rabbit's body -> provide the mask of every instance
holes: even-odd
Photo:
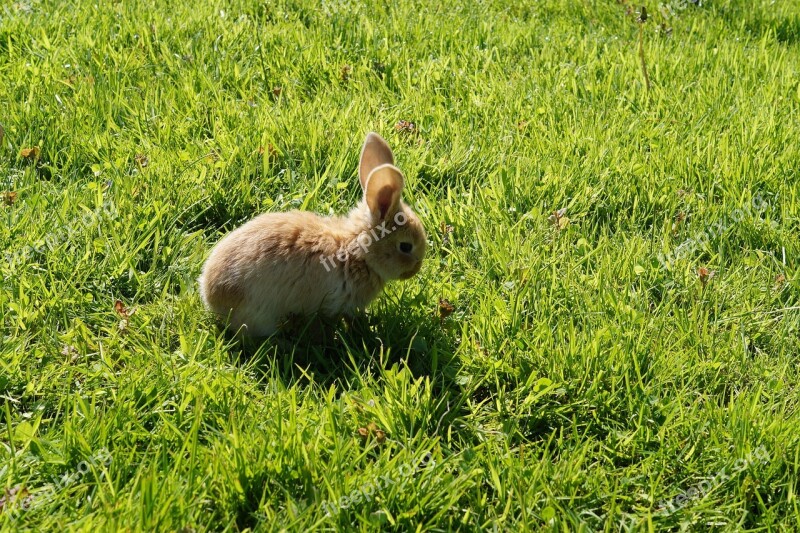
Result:
[[[402,174],[394,167],[391,152],[383,140],[375,134],[369,134],[362,153],[359,175],[365,198],[345,217],[324,217],[308,212],[298,211],[260,215],[223,238],[211,252],[199,281],[201,297],[208,308],[233,329],[248,336],[261,337],[274,333],[282,321],[293,315],[311,315],[317,313],[327,316],[348,315],[365,306],[379,294],[388,280],[410,278],[419,271],[425,251],[425,233],[417,217],[400,199],[403,182]]]
[[[212,252],[200,281],[201,295],[212,311],[223,317],[230,313],[230,326],[237,330],[246,324],[248,336],[264,336],[273,333],[280,321],[292,314],[310,315],[317,312],[327,315],[348,314],[367,305],[383,288],[384,282],[379,275],[368,268],[361,248],[352,246],[364,228],[362,213],[355,212],[349,217],[322,218],[312,213],[295,211],[288,213],[262,214],[225,237]],[[337,256],[347,256],[344,262],[338,261]]]

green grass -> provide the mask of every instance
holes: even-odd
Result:
[[[0,310],[0,525],[5,530],[464,530],[641,531],[706,529],[784,531],[800,529],[800,279],[798,272],[800,213],[800,4],[787,0],[707,0],[701,6],[675,1],[670,12],[648,0],[643,45],[652,87],[646,91],[638,53],[639,29],[629,2],[590,0],[400,2],[207,0],[200,2],[22,0],[3,3],[0,18],[0,191],[16,192],[0,201]],[[407,178],[407,202],[416,205],[429,232],[430,252],[420,276],[391,286],[368,310],[360,332],[341,327],[337,342],[241,347],[228,340],[203,311],[195,282],[210,247],[225,233],[260,212],[302,208],[324,213],[346,211],[359,198],[356,169],[360,141],[372,129],[387,137]],[[346,506],[331,505],[361,489],[372,494]],[[136,311],[125,322],[113,307],[117,299]],[[386,434],[384,439],[358,434],[372,423]],[[394,130],[400,119],[416,123],[416,134]],[[453,315],[440,318],[439,299],[453,303]],[[561,207],[567,210],[557,229],[547,218]],[[665,513],[665,501],[690,496]],[[36,146],[40,154],[25,159],[20,151]],[[715,273],[701,282],[700,267]],[[658,257],[677,256],[664,268]]]

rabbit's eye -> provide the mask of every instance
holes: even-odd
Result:
[[[399,247],[400,251],[404,253],[411,253],[411,252],[413,248],[412,244],[408,242],[400,242]]]

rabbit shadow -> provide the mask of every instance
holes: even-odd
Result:
[[[350,318],[332,320],[316,316],[291,318],[277,334],[267,338],[254,339],[238,336],[234,332],[224,331],[234,358],[259,370],[262,374],[277,377],[286,387],[296,383],[315,383],[323,387],[338,383],[345,389],[360,375],[365,374],[379,382],[381,371],[394,365],[405,365],[415,377],[429,376],[438,382],[454,379],[458,372],[458,360],[454,355],[456,340],[454,332],[440,321],[420,312],[386,308],[367,314],[362,313]]]
[[[408,369],[412,379],[428,377],[436,403],[433,416],[427,427],[418,429],[449,442],[454,438],[468,442],[477,442],[478,437],[473,428],[464,423],[463,416],[469,410],[468,403],[482,400],[480,387],[458,381],[461,364],[455,353],[461,332],[457,324],[419,308],[399,307],[386,303],[347,320],[331,321],[315,317],[304,319],[268,339],[239,339],[231,335],[231,355],[244,365],[248,365],[264,378],[264,383],[278,381],[283,388],[312,386],[326,389],[334,386],[336,398],[365,382],[374,387],[382,388],[387,370],[394,367]]]

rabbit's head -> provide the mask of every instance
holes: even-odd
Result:
[[[425,230],[416,214],[402,200],[404,177],[401,171],[395,166],[392,152],[385,140],[374,132],[367,135],[361,154],[359,169],[359,178],[364,195],[361,207],[365,220],[369,225],[369,229],[362,231],[357,240],[367,251],[365,258],[367,265],[385,281],[396,279],[408,279],[420,271],[427,246]]]

